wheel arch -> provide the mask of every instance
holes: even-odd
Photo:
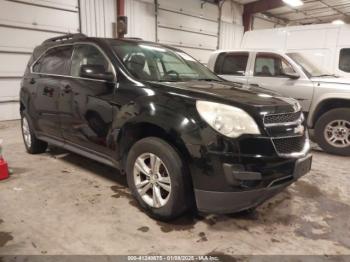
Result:
[[[340,98],[339,97],[326,98],[320,102],[318,104],[316,108],[310,117],[308,122],[309,127],[314,128],[318,119],[325,113],[333,109],[340,108],[350,108],[350,97]]]
[[[138,122],[136,123],[128,123],[123,126],[119,133],[117,138],[118,150],[118,154],[122,162],[122,166],[124,166],[128,152],[133,145],[141,139],[148,137],[157,137],[162,139],[169,143],[170,145],[174,146],[183,159],[189,159],[190,155],[185,143],[181,137],[179,133],[174,130],[168,130],[155,123],[147,122]]]

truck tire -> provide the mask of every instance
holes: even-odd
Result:
[[[329,153],[334,154],[345,156],[350,156],[350,109],[346,108],[336,108],[338,109],[333,109],[323,114],[318,120],[315,126],[315,137],[317,142],[321,148],[325,151]]]
[[[41,140],[37,139],[34,133],[29,120],[29,117],[23,112],[21,116],[21,123],[22,135],[25,147],[27,152],[31,154],[37,154],[45,152],[47,148],[48,144],[45,142]]]
[[[153,137],[147,137],[136,142],[131,148],[127,156],[126,169],[128,185],[134,196],[140,205],[146,212],[150,216],[156,219],[165,221],[173,219],[181,215],[189,209],[193,204],[191,195],[193,191],[190,180],[188,169],[176,149],[165,141],[159,138]]]

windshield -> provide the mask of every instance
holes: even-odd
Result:
[[[216,81],[221,79],[218,77],[203,65],[187,54],[181,51],[177,51],[158,45],[152,45],[147,43],[143,43],[119,41],[112,41],[112,47],[116,54],[128,69],[131,74],[139,80],[150,81],[186,81],[195,80]]]
[[[303,55],[299,53],[287,53],[288,56],[301,67],[305,74],[309,77],[315,77],[326,76],[330,76],[329,72],[326,71],[321,68],[318,67],[313,64],[306,58]]]

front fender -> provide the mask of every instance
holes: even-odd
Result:
[[[169,137],[174,141],[177,141],[183,145],[192,144],[200,144],[200,132],[198,122],[200,119],[195,107],[195,103],[191,101],[187,102],[173,97],[170,99],[164,100],[164,98],[152,99],[145,97],[137,101],[129,103],[121,107],[116,114],[112,129],[114,134],[113,140],[116,142],[115,146],[117,150],[119,158],[120,158],[125,146],[128,142],[123,140],[128,139],[126,133],[131,130],[143,133],[147,133],[147,130],[134,130],[138,128],[144,128],[150,125],[156,127]],[[174,111],[175,107],[179,110]],[[163,102],[167,100],[167,104]]]

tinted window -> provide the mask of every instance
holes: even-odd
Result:
[[[70,60],[72,53],[72,46],[63,46],[61,47],[53,48],[47,51],[39,60],[34,66],[33,69],[34,72],[38,72],[42,73],[62,75],[67,75],[69,74],[70,64]]]
[[[270,77],[282,77],[286,75],[288,73],[293,73],[295,72],[291,65],[284,59],[280,56],[272,54],[257,54],[255,62],[254,73],[255,76]]]
[[[227,54],[222,58],[219,57],[218,61],[217,59],[217,63],[221,63],[223,64],[219,67],[221,68],[216,68],[216,70],[219,70],[218,74],[229,75],[244,75],[245,71],[246,71],[247,63],[249,55],[248,53],[230,53],[232,54]]]
[[[95,47],[91,45],[80,45],[75,47],[72,60],[71,69],[71,75],[76,77],[80,76],[80,69],[82,65],[100,65],[104,67],[106,73],[107,72],[112,72],[112,68],[109,62],[101,52]]]
[[[339,69],[346,72],[350,72],[350,48],[346,48],[348,49],[341,49],[339,59]]]

